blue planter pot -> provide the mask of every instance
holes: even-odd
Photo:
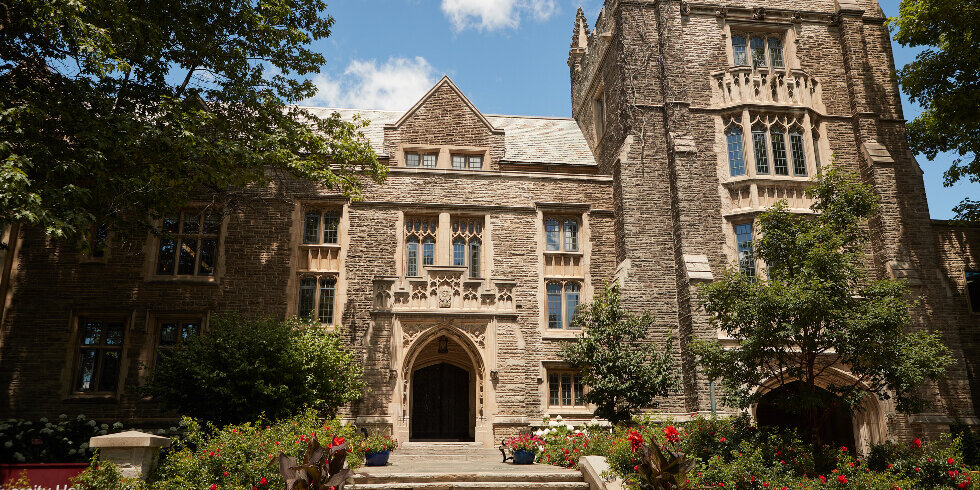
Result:
[[[513,460],[514,464],[533,464],[535,457],[535,452],[530,450],[515,450],[513,453]]]
[[[366,453],[365,458],[365,466],[383,466],[387,465],[390,453],[390,451],[385,451],[381,452],[370,452]]]

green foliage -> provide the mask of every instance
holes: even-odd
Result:
[[[676,381],[671,339],[660,349],[646,337],[655,324],[650,314],[636,315],[621,307],[618,285],[605,286],[592,302],[580,306],[573,323],[575,327],[583,329],[583,334],[574,341],[564,343],[560,352],[561,358],[573,368],[580,370],[584,382],[590,389],[584,396],[585,401],[596,406],[595,415],[615,423],[630,421],[633,413],[643,408],[656,406],[655,398],[667,395],[675,389]]]
[[[116,466],[108,461],[100,461],[97,454],[91,458],[90,466],[80,474],[70,479],[72,487],[79,490],[147,490],[148,486],[144,481],[138,478],[124,478]]]
[[[88,447],[89,439],[93,437],[123,431],[123,424],[119,422],[111,424],[100,424],[81,415],[72,418],[62,413],[54,422],[44,417],[38,420],[10,419],[0,424],[0,463],[67,463],[88,461],[95,451]]]
[[[639,488],[643,490],[653,490],[684,489],[691,488],[689,474],[694,467],[695,461],[688,458],[686,454],[666,447],[662,448],[657,444],[649,444],[642,447],[639,451],[642,455],[640,462],[636,467],[637,474],[636,479],[639,484]]]
[[[694,341],[693,347],[708,378],[723,380],[728,403],[743,409],[759,401],[768,389],[800,381],[794,403],[815,444],[820,443],[816,430],[824,413],[832,409],[827,397],[819,396],[818,380],[833,366],[846,365],[854,379],[824,387],[853,407],[865,396],[894,397],[897,409],[908,412],[921,409],[925,405],[918,388],[927,380],[939,379],[953,360],[937,334],[925,331],[907,332],[911,322],[909,292],[903,281],[869,278],[865,269],[866,221],[876,208],[876,199],[871,189],[837,169],[817,176],[807,192],[815,201],[812,217],[790,213],[781,202],[757,218],[760,238],[755,242],[755,253],[765,261],[767,277],[752,280],[733,268],[701,289],[702,305],[714,324],[737,342],[735,348],[724,348],[716,341]]]
[[[280,473],[286,483],[286,490],[341,490],[352,477],[353,471],[345,466],[349,445],[343,437],[334,437],[325,449],[321,446],[316,435],[312,434],[307,441],[307,447],[301,462],[296,458],[280,453],[278,460]]]
[[[207,334],[193,337],[160,357],[144,391],[166,406],[186,415],[218,424],[234,423],[266,417],[274,420],[296,414],[305,407],[314,407],[331,415],[340,407],[362,396],[361,365],[355,354],[345,347],[340,331],[326,331],[318,326],[295,320],[279,321],[275,320],[233,317],[219,317],[212,320]]]
[[[362,445],[359,447],[360,451],[366,454],[371,453],[376,453],[395,450],[398,446],[398,440],[390,436],[374,434],[376,435],[371,435],[364,439]]]
[[[608,454],[613,440],[611,430],[600,426],[597,419],[579,428],[563,422],[560,415],[553,420],[546,416],[543,421],[546,426],[533,433],[544,442],[536,456],[537,462],[574,469],[578,469],[579,459],[583,456]]]
[[[148,218],[159,217],[205,192],[216,192],[219,201],[233,204],[248,196],[235,190],[293,175],[358,199],[365,179],[381,182],[388,174],[360,130],[364,122],[344,122],[338,114],[322,117],[294,104],[314,96],[317,87],[308,79],[326,63],[324,55],[310,50],[310,43],[328,37],[334,20],[324,13],[324,0],[209,2],[107,0],[93,3],[68,0],[0,1],[3,22],[0,39],[0,220],[38,225],[56,237],[84,238],[99,222],[111,230],[143,232]]]
[[[945,173],[945,185],[950,186],[962,179],[980,183],[980,86],[976,82],[980,74],[980,25],[975,21],[980,15],[980,4],[973,0],[902,0],[899,17],[888,20],[894,31],[894,40],[906,46],[925,47],[914,60],[898,71],[898,80],[910,100],[923,106],[923,112],[907,125],[911,150],[933,159],[941,152],[956,152],[959,156]],[[980,220],[980,201],[966,199],[954,209],[961,219]]]

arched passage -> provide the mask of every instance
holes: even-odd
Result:
[[[855,449],[855,436],[852,412],[841,399],[823,388],[817,387],[814,399],[805,400],[804,386],[799,380],[768,391],[764,394],[756,408],[756,419],[759,426],[777,427],[796,430],[805,443],[811,442],[813,436],[807,428],[807,418],[803,408],[807,404],[817,404],[826,408],[820,416],[817,435],[822,443],[838,447],[843,446]]]
[[[483,370],[479,354],[464,335],[452,328],[436,329],[416,341],[409,350],[405,367],[405,379],[409,381],[409,439],[415,441],[474,441],[476,416],[481,402]]]

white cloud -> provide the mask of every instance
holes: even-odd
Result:
[[[522,15],[529,14],[537,20],[547,20],[556,12],[555,0],[442,0],[442,10],[452,23],[456,31],[461,31],[470,27],[475,27],[482,30],[493,30],[505,28],[516,28],[520,23]]]
[[[339,77],[321,74],[313,79],[319,90],[315,97],[306,102],[313,105],[344,108],[396,110],[407,110],[425,94],[436,82],[436,72],[430,63],[422,57],[408,58],[398,58],[394,57],[381,64],[374,60],[353,60]]]

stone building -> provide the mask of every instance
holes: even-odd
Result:
[[[885,19],[875,0],[837,0],[704,3],[669,0],[609,0],[591,25],[580,10],[575,19],[569,58],[573,118],[483,115],[447,77],[406,112],[339,110],[347,118],[356,113],[372,122],[364,132],[391,172],[386,183],[366,187],[363,200],[352,202],[305,182],[285,182],[241,191],[253,198],[246,208],[222,210],[193,205],[160,222],[172,237],[147,236],[141,245],[112,240],[87,255],[44,237],[42,230],[15,227],[6,231],[11,247],[2,258],[2,332],[0,338],[0,416],[38,417],[74,412],[145,424],[162,423],[168,416],[126,388],[141,381],[140,364],[153,366],[158,350],[180,342],[184,333],[208,330],[209,317],[226,312],[315,316],[327,325],[343,325],[362,358],[370,393],[349,412],[359,424],[389,429],[402,440],[474,440],[487,444],[537,422],[544,413],[583,420],[593,416],[580,398],[587,386],[556,357],[560,342],[579,334],[568,322],[576,307],[609,281],[620,281],[628,308],[651,311],[657,320],[654,338],[681,338],[675,354],[682,381],[681,393],[661,401],[658,412],[679,417],[711,410],[715,400],[687,347],[691,338],[719,338],[696,306],[696,288],[730,266],[753,272],[759,265],[752,258],[753,216],[781,199],[798,213],[811,212],[803,191],[809,178],[832,162],[855,171],[881,195],[882,208],[872,222],[871,258],[875,275],[906,278],[923,301],[913,326],[939,330],[957,358],[943,383],[926,388],[936,404],[933,412],[902,416],[888,402],[870,398],[841,429],[861,448],[887,437],[932,436],[957,420],[976,424],[980,290],[980,229],[930,221],[921,171],[908,148]],[[824,381],[848,378],[843,365]]]

